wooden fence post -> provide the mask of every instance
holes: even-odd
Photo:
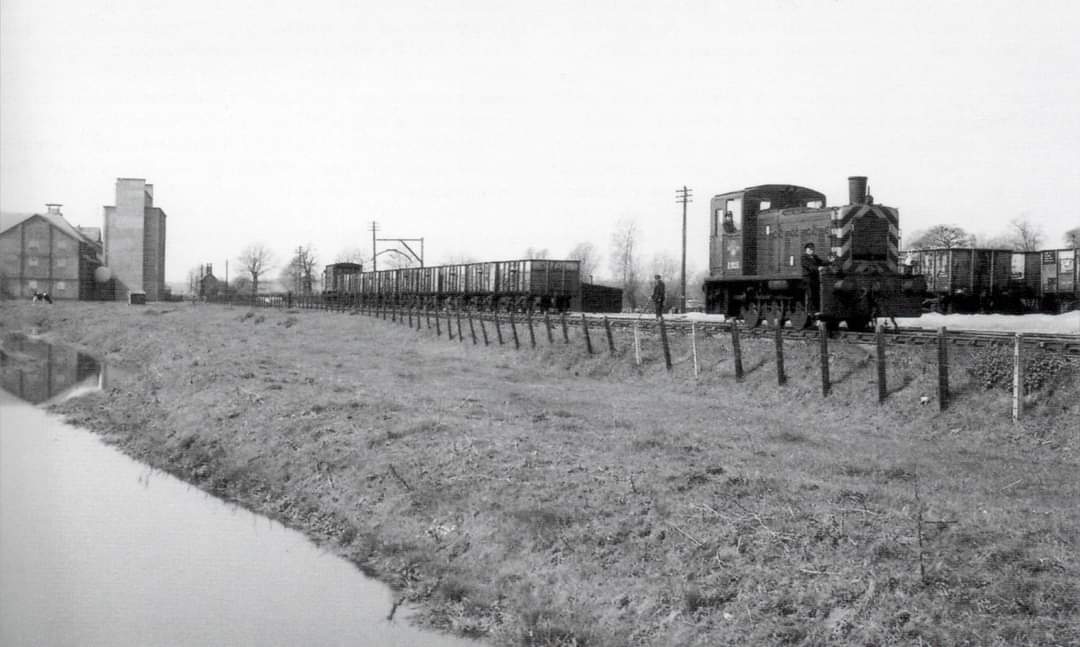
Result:
[[[552,327],[549,315],[546,311],[544,314],[544,321],[548,340],[550,345],[554,344],[553,338]]]
[[[461,313],[459,309],[456,313],[457,334],[459,342],[464,344],[464,340],[462,332]]]
[[[395,307],[391,307],[390,313],[391,317],[391,322],[396,323],[397,321],[397,308]]]
[[[527,326],[529,333],[530,343],[532,348],[536,348],[536,341],[533,323],[533,320],[531,312],[527,314]]]
[[[877,376],[879,403],[884,403],[887,397],[886,356],[885,348],[884,327],[884,323],[878,323],[875,330],[877,372]]]
[[[520,350],[520,344],[513,311],[509,312],[509,320],[512,331],[512,335],[514,342],[515,350]]]
[[[447,326],[448,340],[451,341],[454,339],[453,329],[453,325],[452,314],[448,309],[447,313]]]
[[[441,319],[437,311],[435,314],[435,327],[437,335],[441,337]]]
[[[744,374],[741,351],[740,335],[738,323],[733,321],[731,325],[732,349],[733,353],[735,374],[736,380],[740,382],[743,380]]]
[[[785,370],[783,346],[783,337],[782,318],[781,323],[775,329],[775,346],[776,352],[777,374],[778,386],[782,386],[786,384],[787,379]]]
[[[493,313],[496,332],[499,345],[503,345],[504,342],[501,330],[501,326],[499,318],[497,312]]]
[[[561,316],[562,330],[565,344],[569,344],[570,342],[568,331],[567,316],[564,311]]]
[[[667,370],[671,371],[673,367],[667,333],[664,317],[663,319],[662,315],[659,319],[659,325],[663,350],[665,359],[665,363]]]
[[[820,344],[820,352],[822,391],[823,397],[828,397],[830,390],[829,360],[828,341],[828,336],[827,323],[819,320],[818,325]]]
[[[471,311],[467,315],[472,340],[474,345],[477,345],[478,342],[473,319]]]
[[[485,321],[482,317],[479,320],[480,325],[485,346],[489,346],[489,339],[488,334],[486,330]]]
[[[947,332],[946,327],[940,327],[938,333],[938,342],[937,346],[938,362],[938,388],[939,410],[944,410],[948,407],[949,401],[948,353],[947,348]]]
[[[1024,370],[1023,341],[1023,333],[1016,333],[1014,340],[1014,349],[1013,356],[1014,362],[1012,416],[1014,421],[1018,421],[1022,416],[1023,412]]]
[[[610,352],[612,356],[616,356],[616,349],[610,324],[609,318],[605,315],[603,318],[603,321],[607,337]]]
[[[581,313],[582,324],[582,328],[586,346],[587,352],[589,355],[593,354],[593,348],[591,343],[591,339],[588,328],[588,324],[585,313]]]
[[[635,364],[640,366],[642,362],[640,345],[639,322],[635,320],[633,328],[635,359]]]

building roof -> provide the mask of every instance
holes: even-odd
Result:
[[[8,212],[0,212],[0,234],[35,216],[42,218],[71,237],[84,242],[95,245],[100,245],[100,241],[94,239],[68,222],[61,214],[24,214]]]

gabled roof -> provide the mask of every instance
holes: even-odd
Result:
[[[99,246],[99,241],[94,240],[71,224],[60,214],[23,214],[4,212],[0,214],[0,234],[1,234],[33,217],[40,217],[59,229],[69,236],[79,241]]]

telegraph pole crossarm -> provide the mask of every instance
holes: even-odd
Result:
[[[687,234],[687,206],[688,202],[692,202],[692,190],[687,188],[685,185],[680,189],[676,190],[677,203],[682,203],[682,249],[681,264],[680,287],[680,306],[681,312],[686,313],[686,256]]]

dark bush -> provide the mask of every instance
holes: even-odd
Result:
[[[972,366],[968,369],[971,376],[987,390],[993,389],[1012,390],[1014,364],[1012,352],[1001,348],[986,348],[974,352]],[[1075,371],[1075,366],[1067,358],[1042,351],[1028,353],[1024,360],[1024,393],[1031,393],[1053,383]]]

